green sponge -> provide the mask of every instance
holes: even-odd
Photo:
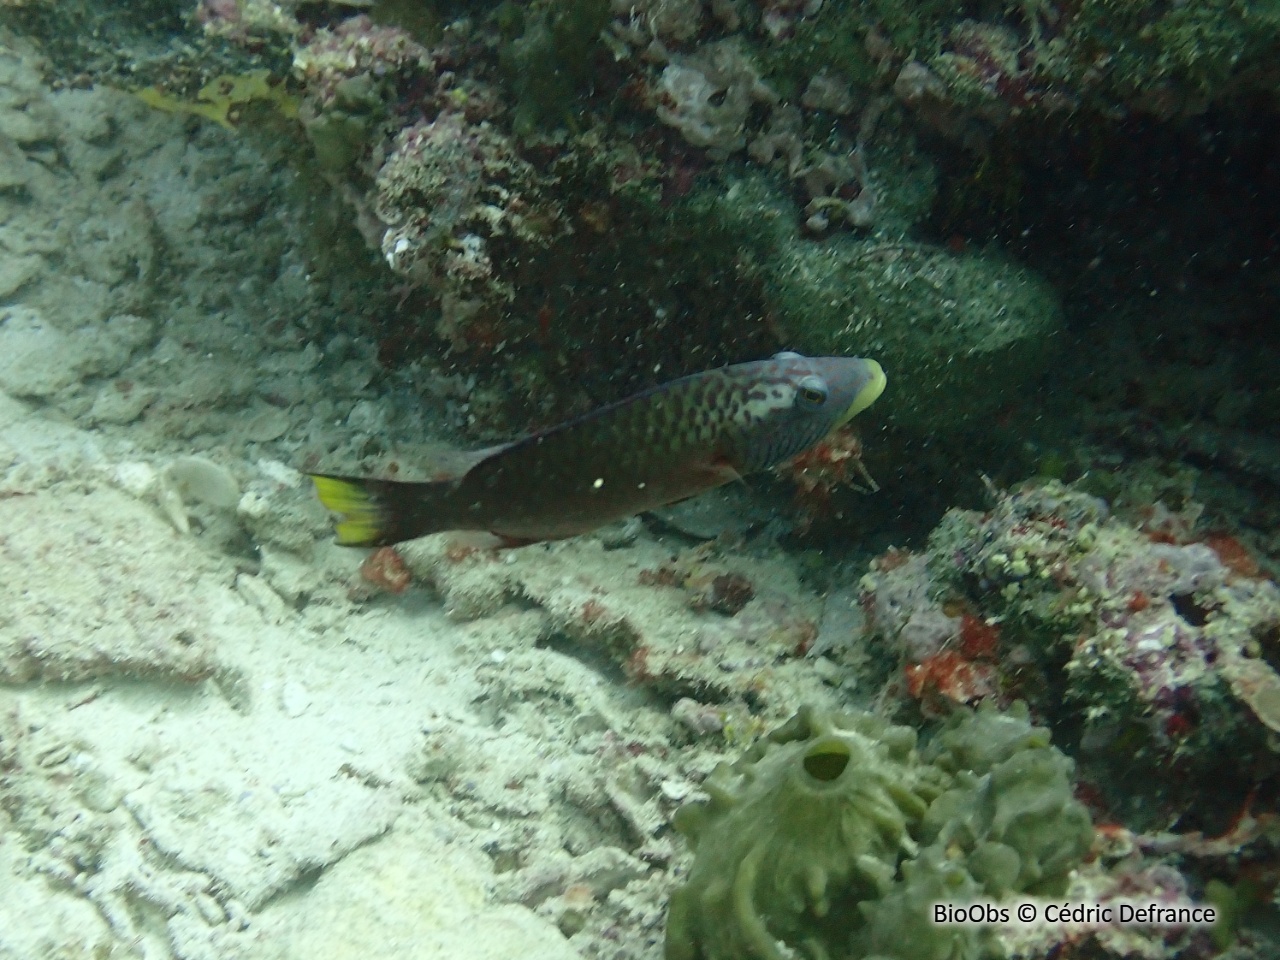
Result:
[[[933,924],[931,904],[1058,889],[1089,847],[1092,833],[1087,813],[1071,794],[1072,762],[1049,744],[1047,732],[1030,724],[1023,706],[1003,715],[992,708],[963,712],[921,753],[914,730],[865,714],[827,714],[807,708],[732,764],[721,764],[704,783],[710,799],[685,806],[676,814],[676,828],[692,842],[697,855],[686,882],[671,898],[666,941],[666,960],[778,960],[876,957],[903,960],[975,960],[990,954],[990,930]]]
[[[1002,896],[1011,891],[1050,894],[1061,893],[1070,871],[1090,847],[1093,832],[1089,814],[1072,794],[1073,762],[1050,744],[1048,730],[1030,725],[1025,704],[1017,703],[1006,713],[997,712],[988,701],[975,713],[960,713],[926,750],[926,760],[954,775],[956,784],[933,803],[922,825],[922,839],[968,849],[970,869],[991,896]]]

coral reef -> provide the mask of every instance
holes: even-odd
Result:
[[[689,309],[779,316],[786,345],[866,352],[883,345],[895,372],[921,389],[904,391],[899,422],[918,431],[930,412],[961,411],[967,426],[980,426],[1045,365],[1039,346],[1058,325],[1058,309],[1033,275],[990,250],[965,254],[921,241],[933,180],[948,158],[914,143],[913,120],[978,148],[982,165],[1012,164],[1009,145],[991,148],[991,131],[1024,119],[1085,112],[1113,120],[1140,111],[1168,118],[1268,87],[1267,57],[1276,48],[1276,19],[1222,0],[1190,12],[1148,3],[1109,19],[1106,4],[1029,3],[996,13],[922,5],[664,0],[483,5],[462,18],[450,7],[411,12],[403,4],[355,5],[207,0],[188,26],[202,26],[210,60],[231,41],[247,56],[276,65],[287,51],[315,155],[394,272],[421,286],[432,328],[472,364],[519,377],[545,406],[582,404],[556,387],[573,352],[581,366],[619,339],[643,340],[654,319],[635,309],[604,336],[591,337],[592,323],[557,323],[554,344],[547,317],[593,318],[621,262],[655,263],[671,251],[669,238],[644,211],[617,202],[610,189],[640,170],[662,184],[667,204],[714,177],[733,195],[740,185],[738,161],[774,172],[788,193],[768,208],[809,235],[871,241],[811,245],[783,235],[763,242],[759,226],[746,258],[719,257],[713,268],[733,280]],[[430,169],[456,140],[471,160],[453,158],[464,175],[397,198],[389,181],[419,163]],[[410,355],[424,344],[416,320],[385,320],[383,358]],[[584,256],[594,236],[627,231],[632,223],[648,242],[619,244],[618,257]],[[700,237],[714,233],[697,204],[679,209],[680,225]],[[712,335],[689,337],[698,346],[743,358],[750,347]],[[618,175],[609,182],[561,175],[593,158]],[[189,66],[174,52],[172,89],[197,90]],[[899,306],[918,299],[933,306],[918,323],[899,323]],[[847,331],[847,314],[883,303],[893,309]],[[490,407],[477,404],[479,428],[507,427]],[[1002,328],[986,307],[1007,297],[1015,302]],[[926,343],[896,344],[896,330],[924,328]],[[733,292],[755,286],[763,303],[750,312]],[[467,187],[489,221],[466,221]],[[988,173],[994,189],[1016,194],[1018,180]],[[439,213],[462,220],[438,233],[425,225]],[[824,312],[828,291],[862,289]],[[593,400],[612,398],[596,381],[585,388]],[[903,244],[887,271],[883,244]],[[636,380],[651,358],[637,358],[627,377]],[[218,70],[210,76],[261,76],[259,72]],[[1009,388],[994,396],[997,367]],[[971,311],[951,309],[969,296]]]
[[[685,351],[713,348],[726,361],[766,348],[766,336],[806,350],[882,355],[904,385],[897,420],[913,427],[943,409],[975,424],[1008,399],[991,395],[998,364],[1011,391],[1041,369],[1046,334],[1057,327],[1057,310],[1038,282],[991,255],[960,256],[906,239],[930,204],[934,171],[885,89],[890,76],[814,54],[812,31],[847,27],[845,11],[823,4],[644,3],[626,6],[583,0],[569,4],[497,5],[484,17],[436,23],[429,31],[396,26],[396,10],[307,12],[292,3],[203,4],[199,16],[207,34],[252,47],[268,35],[290,48],[303,123],[320,167],[351,205],[353,219],[390,268],[426,301],[435,334],[477,368],[493,364],[526,382],[543,405],[584,403],[558,384],[571,371],[596,401],[618,395],[579,377],[597,353],[666,323],[671,307],[638,309],[656,297],[627,278],[637,264],[666,260],[688,264],[691,281],[672,275],[666,295],[681,314],[734,316],[778,318],[776,329],[746,335],[690,326]],[[753,198],[759,191],[721,164],[731,154],[768,169],[791,188],[766,204],[777,228],[743,224],[761,212],[678,202],[713,170],[729,197]],[[397,359],[419,344],[418,323],[387,319],[382,357]],[[877,233],[868,243],[808,243],[788,223],[812,237],[845,231]],[[902,324],[897,308],[923,297],[937,305],[928,318]],[[475,405],[477,428],[503,427],[498,411]],[[1013,295],[1016,306],[997,318],[985,306]],[[685,290],[714,273],[737,282]],[[628,378],[637,379],[651,358],[637,354]],[[616,92],[623,112],[602,108],[608,92]],[[862,326],[846,329],[849,312],[867,313]],[[705,265],[688,262],[681,248],[696,248]],[[803,48],[809,62],[780,64]],[[573,137],[552,131],[568,118]],[[297,29],[270,27],[295,16]]]
[[[399,128],[391,110],[408,89],[420,95],[434,88],[435,65],[428,51],[400,29],[373,24],[366,16],[356,16],[317,32],[294,52],[293,71],[306,93],[303,123],[321,167],[331,175],[340,176]]]
[[[503,339],[500,311],[515,295],[510,282],[494,264],[529,257],[530,251],[548,245],[558,230],[556,209],[543,198],[549,183],[539,179],[505,134],[487,123],[472,124],[460,113],[446,112],[402,131],[377,175],[373,208],[385,229],[379,243],[391,270],[429,287],[441,300],[440,333],[461,350],[489,330],[489,340],[478,345],[493,348]]]
[[[500,50],[500,62],[519,98],[512,113],[512,123],[517,133],[530,133],[541,125],[573,124],[574,98],[588,85],[595,72],[595,56],[601,48],[601,34],[610,18],[610,0],[571,0],[567,2],[547,2],[526,4],[505,3],[497,13],[506,39]]]
[[[727,155],[742,149],[746,144],[746,122],[754,103],[776,103],[777,95],[763,83],[755,67],[737,44],[729,40],[706,45],[695,55],[674,60],[664,67],[656,89],[656,116],[664,123],[676,129],[693,146],[705,148]]]
[[[923,749],[917,749],[915,731],[865,714],[830,715],[806,709],[731,764],[719,765],[702,785],[711,798],[680,809],[674,823],[692,841],[697,856],[685,884],[672,897],[666,948],[668,960],[785,958],[802,948],[822,956],[919,958],[986,955],[992,930],[932,923],[929,912],[934,901],[963,902],[1015,892],[1058,892],[1091,845],[1093,833],[1087,811],[1072,795],[1072,762],[1049,744],[1048,730],[1030,725],[1025,706],[1000,714],[989,705],[973,713],[962,712]]]
[[[714,158],[743,150],[795,183],[806,199],[801,218],[812,233],[871,226],[900,207],[867,163],[883,98],[866,109],[839,72],[815,72],[795,106],[781,104],[754,64],[749,33],[755,15],[730,4],[651,3],[623,8],[588,0],[571,4],[497,5],[483,29],[465,19],[414,32],[386,22],[400,15],[391,9],[349,16],[338,8],[294,29],[272,30],[272,19],[308,18],[295,4],[204,4],[199,15],[207,33],[253,46],[267,33],[293,48],[293,76],[300,90],[303,123],[320,165],[354,207],[354,218],[394,272],[420,287],[440,318],[435,332],[482,364],[503,348],[508,369],[521,363],[531,376],[548,376],[546,330],[531,338],[526,316],[546,312],[569,283],[583,292],[614,280],[610,259],[626,270],[686,240],[692,209],[655,218],[635,189],[619,202],[635,181],[661,178],[676,199],[687,193],[708,149]],[[597,91],[621,86],[650,123],[668,125],[673,135],[637,139],[599,114]],[[648,241],[611,257],[582,255],[596,234],[610,234],[617,223],[634,224]],[[556,347],[602,346],[593,324],[556,325],[571,331]],[[716,225],[693,222],[696,245],[712,251]],[[650,321],[633,308],[616,336],[631,337]],[[713,23],[736,35],[696,42],[701,23]],[[568,120],[579,137],[532,135]],[[746,272],[730,256],[715,257],[714,272]],[[507,111],[494,76],[504,77],[517,103]],[[851,118],[849,127],[824,131],[823,117]],[[805,10],[778,7],[766,19],[804,16]],[[712,309],[729,314],[742,308],[722,296]],[[613,74],[603,64],[605,46],[614,54]]]
[[[894,423],[917,432],[976,423],[1016,401],[1018,390],[1046,368],[1062,318],[1056,295],[1041,279],[996,254],[954,253],[925,244],[834,237],[818,244],[782,227],[777,196],[764,182],[739,183],[722,195],[705,198],[716,214],[767,248],[766,288],[787,341],[815,354],[865,353],[879,358],[894,375],[894,402],[888,413]]]
[[[1022,112],[1050,113],[1083,106],[1105,115],[1136,113],[1168,118],[1204,111],[1209,104],[1252,87],[1264,90],[1270,82],[1261,66],[1280,46],[1280,23],[1274,15],[1254,15],[1229,0],[1199,5],[1193,10],[1167,8],[1155,3],[1137,3],[1116,17],[1102,0],[1080,4],[1030,3],[1021,5],[1012,17],[977,21],[951,9],[913,8],[908,11],[877,2],[871,30],[861,28],[881,59],[914,56],[912,72],[928,71],[938,81],[934,91],[953,116],[965,112],[997,125]]]
[[[1226,121],[1163,125],[1204,150],[1181,179],[1160,174],[1181,152],[1149,137],[1153,117],[1186,119],[1215,103],[1246,116],[1274,91],[1275,17],[1255,4],[905,5],[808,0],[541,0],[521,5],[210,0],[120,5],[0,2],[0,600],[0,955],[184,957],[388,955],[426,943],[443,955],[653,959],[661,950],[665,901],[678,884],[668,948],[673,957],[1008,955],[1202,956],[1236,938],[1235,955],[1274,956],[1253,918],[1275,887],[1278,655],[1274,351],[1266,324],[1276,281],[1274,224],[1218,200],[1230,194],[1271,210],[1275,149],[1263,131],[1243,145]],[[332,547],[301,471],[326,463],[408,476],[440,467],[445,436],[513,434],[679,373],[774,350],[785,346],[875,355],[891,370],[891,430],[863,437],[883,494],[864,503],[889,520],[869,534],[841,490],[864,477],[858,439],[841,434],[792,467],[801,513],[834,547],[796,557],[775,544],[782,524],[756,488],[568,542],[501,554],[443,537],[359,560]],[[924,920],[923,903],[1024,893],[1214,901],[1232,918],[1218,931],[943,930]],[[1180,484],[1168,462],[1189,461],[1239,482],[1209,507],[1148,497],[1133,474],[1109,478],[1063,408],[1079,401],[1097,443],[1159,455],[1157,489]],[[855,594],[867,552],[933,525],[977,457],[1014,477],[1026,461],[1085,482],[994,491],[988,510],[952,510],[923,549],[882,551]],[[1047,424],[1004,462],[981,444],[1018,407]],[[1062,327],[1101,336],[1065,373],[1045,363]],[[912,721],[942,722],[933,738],[842,708],[873,699]],[[1010,200],[998,216],[968,222],[949,207],[962,190]],[[995,709],[1019,698],[1073,755],[1083,779],[1020,709]],[[1091,834],[1080,802],[1149,834],[1106,823],[1082,865]],[[1197,284],[1208,273],[1240,285],[1229,310]],[[1024,181],[1040,148],[1069,181]],[[1061,204],[1061,223],[1021,219],[1045,197]],[[47,60],[30,55],[9,25],[42,37]],[[1047,368],[1068,395],[1028,390]],[[1157,240],[1172,222],[1195,242],[1163,247]],[[815,708],[751,747],[801,702]],[[1133,324],[1113,324],[1122,282]],[[712,773],[726,750],[750,752]]]
[[[1275,639],[1280,628],[1280,587],[1240,561],[1235,541],[1182,528],[1186,541],[1171,542],[1166,523],[1144,531],[1112,515],[1104,500],[1051,481],[998,495],[989,512],[951,510],[932,534],[926,555],[883,557],[861,583],[870,628],[902,658],[911,695],[963,702],[989,697],[1025,697],[1073,749],[1113,802],[1137,793],[1148,805],[1131,813],[1158,823],[1161,811],[1193,811],[1218,823],[1221,799],[1207,800],[1209,783],[1239,801],[1254,785],[1274,775],[1275,761],[1267,738],[1276,721]]]

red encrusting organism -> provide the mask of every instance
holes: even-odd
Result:
[[[412,574],[399,553],[393,547],[384,547],[374,551],[363,562],[360,567],[360,577],[367,583],[383,591],[395,594],[402,594],[412,582]]]
[[[880,489],[863,464],[863,450],[861,441],[853,430],[843,427],[789,462],[783,469],[795,482],[795,501],[802,514],[801,526],[806,528],[819,518],[830,514],[833,493],[838,489],[851,487],[873,491]]]

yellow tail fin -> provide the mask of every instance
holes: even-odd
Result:
[[[383,539],[384,512],[370,489],[363,482],[353,479],[311,474],[317,494],[324,506],[342,517],[335,525],[337,544],[347,546],[374,546]]]

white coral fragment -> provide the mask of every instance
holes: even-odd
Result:
[[[660,120],[676,129],[694,146],[733,153],[746,145],[746,125],[752,105],[757,102],[774,104],[779,98],[761,79],[754,65],[735,43],[724,41],[706,45],[695,55],[675,59],[665,67],[658,83],[659,103],[656,111]]]

